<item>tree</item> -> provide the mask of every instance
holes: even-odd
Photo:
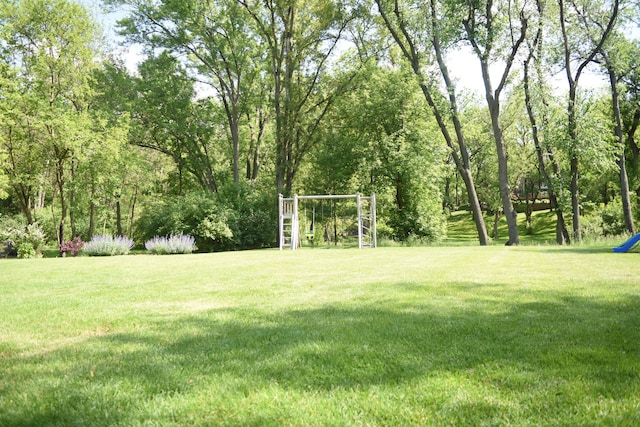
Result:
[[[359,74],[356,87],[351,93],[337,100],[335,107],[329,115],[330,120],[322,128],[322,139],[311,154],[312,160],[305,183],[305,190],[317,194],[331,194],[376,193],[379,208],[389,213],[384,220],[388,237],[402,241],[413,238],[437,241],[444,235],[444,218],[441,206],[442,201],[441,186],[446,148],[433,118],[417,85],[412,70],[405,65],[398,68],[379,67],[371,61]]]
[[[577,115],[577,101],[579,80],[586,67],[590,64],[601,49],[614,28],[617,19],[619,7],[619,0],[613,0],[610,10],[607,14],[608,4],[601,4],[596,1],[584,0],[558,0],[559,12],[559,22],[561,35],[564,67],[569,87],[567,109],[567,135],[569,142],[571,154],[570,159],[571,181],[570,188],[571,192],[573,231],[575,241],[581,241],[579,182],[579,145]]]
[[[456,88],[445,61],[445,54],[448,49],[456,46],[459,41],[459,29],[446,26],[446,22],[455,22],[457,19],[445,19],[436,0],[430,0],[424,9],[422,4],[402,3],[398,0],[375,0],[379,12],[388,30],[417,77],[423,94],[434,115],[440,130],[450,150],[458,171],[464,182],[481,246],[488,245],[489,239],[473,179],[468,149],[460,118]],[[428,79],[425,73],[428,67],[437,67],[444,86],[444,93],[438,86],[436,81]],[[415,14],[413,10],[423,10],[424,16]],[[451,8],[448,13],[455,14],[455,8]]]
[[[237,184],[240,178],[240,167],[241,129],[243,117],[248,116],[250,122],[253,114],[260,115],[262,105],[252,105],[252,101],[263,101],[252,95],[252,91],[260,91],[264,54],[256,42],[256,37],[248,23],[250,19],[236,0],[211,0],[203,1],[187,0],[178,2],[165,0],[153,3],[136,0],[110,0],[108,4],[129,5],[133,8],[130,16],[120,21],[122,32],[129,40],[143,44],[151,52],[157,49],[165,49],[178,57],[184,57],[195,72],[194,76],[214,88],[224,110],[232,153],[233,181]],[[259,146],[249,143],[247,157],[259,152]]]
[[[560,167],[555,157],[553,147],[546,143],[544,136],[548,134],[550,110],[548,101],[551,96],[549,87],[545,82],[545,75],[542,69],[544,42],[544,24],[546,17],[546,2],[536,0],[537,14],[536,31],[534,37],[528,41],[528,53],[523,66],[523,87],[525,99],[525,104],[530,125],[532,138],[535,148],[539,171],[546,185],[551,207],[556,212],[556,241],[559,245],[571,243],[565,220],[563,206],[558,202],[564,186],[558,185]],[[541,107],[535,108],[541,103]]]
[[[31,0],[20,2],[6,2],[2,4],[3,38],[9,55],[5,56],[15,70],[16,90],[12,95],[14,112],[8,139],[19,135],[22,144],[42,150],[36,162],[50,166],[60,204],[61,214],[57,232],[59,244],[64,240],[66,222],[69,211],[69,197],[74,197],[68,183],[73,179],[75,154],[81,145],[89,140],[87,125],[87,101],[92,96],[89,82],[91,71],[96,65],[94,59],[95,27],[86,10],[78,4],[64,0]],[[26,204],[32,195],[30,190],[25,192],[21,204]],[[16,182],[18,186],[24,189],[25,183]],[[22,207],[25,214],[29,209],[29,205]],[[32,180],[26,187],[34,185]]]
[[[623,130],[622,115],[620,105],[620,94],[619,83],[621,79],[621,75],[631,71],[627,68],[630,62],[624,58],[626,54],[633,52],[633,45],[629,46],[632,49],[625,49],[625,40],[623,36],[614,32],[607,42],[603,46],[600,53],[604,67],[608,75],[611,93],[612,114],[614,126],[614,133],[618,147],[616,154],[616,160],[619,171],[619,178],[622,206],[626,230],[631,234],[635,234],[635,230],[633,216],[626,157]]]
[[[39,145],[29,143],[31,137],[36,133],[29,119],[29,112],[34,110],[37,103],[27,94],[21,95],[17,88],[3,84],[3,98],[0,102],[0,152],[3,175],[7,178],[10,193],[17,202],[28,223],[32,224],[37,220],[36,209],[36,195],[42,182],[45,164],[41,161],[43,154]],[[15,74],[11,73],[4,81],[15,82]]]
[[[182,193],[183,182],[187,173],[203,190],[215,193],[219,187],[219,180],[216,171],[216,162],[217,154],[214,142],[218,139],[215,116],[216,104],[209,99],[193,100],[195,93],[192,81],[176,58],[164,50],[158,57],[150,57],[139,66],[140,78],[133,78],[133,100],[131,107],[133,126],[131,138],[133,144],[158,151],[170,157],[176,165],[179,176],[178,192]]]
[[[624,140],[624,148],[631,162],[631,166],[633,173],[630,178],[635,178],[635,182],[629,185],[636,188],[636,193],[640,198],[640,183],[638,183],[640,159],[640,149],[636,140],[636,135],[637,131],[640,126],[640,42],[636,42],[629,56],[630,63],[627,72],[620,76],[623,84],[620,99],[620,104],[622,124]]]
[[[485,91],[485,96],[492,124],[492,134],[495,142],[498,164],[499,185],[503,211],[506,217],[509,235],[508,245],[519,245],[519,239],[517,221],[517,214],[512,204],[508,170],[507,152],[500,120],[500,97],[507,83],[515,58],[527,35],[528,21],[526,8],[528,3],[517,4],[519,2],[485,0],[485,3],[469,2],[467,8],[467,16],[463,21],[467,38],[480,62]],[[504,61],[504,67],[497,86],[494,91],[489,66],[498,61]]]
[[[317,132],[333,103],[348,87],[353,75],[340,80],[332,80],[330,74],[330,62],[336,53],[337,47],[352,17],[339,3],[316,0],[304,2],[296,0],[238,0],[250,15],[268,53],[269,73],[272,80],[272,96],[275,121],[276,156],[275,160],[276,184],[279,193],[290,195],[297,174],[305,156],[317,141]]]

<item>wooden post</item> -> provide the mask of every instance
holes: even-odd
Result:
[[[279,200],[278,204],[279,218],[278,222],[279,234],[279,249],[283,251],[284,241],[284,214],[283,210],[284,206],[283,207],[284,202],[282,194],[279,194]]]
[[[361,250],[363,246],[363,238],[362,225],[363,227],[362,218],[362,214],[361,197],[359,193],[356,195],[357,205],[357,215],[358,237],[358,246]]]

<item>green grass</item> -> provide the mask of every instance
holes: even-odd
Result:
[[[518,214],[518,222],[520,243],[525,245],[530,244],[555,244],[555,234],[556,216],[554,212],[548,211],[538,211],[533,213],[532,218],[532,227],[528,231],[526,227],[526,221],[524,213]],[[447,219],[448,236],[443,243],[447,245],[468,244],[471,242],[478,242],[477,232],[470,211],[458,211],[452,213]],[[508,240],[508,231],[505,217],[502,215],[498,223],[498,239],[494,239],[494,244],[502,244]],[[494,220],[493,216],[485,216],[485,225],[490,236],[492,236]]]
[[[640,425],[640,263],[637,254],[613,254],[609,246],[569,247],[538,246],[496,247],[429,247],[282,251],[273,250],[173,256],[135,255],[101,258],[2,260],[0,268],[0,425],[23,426],[70,425],[298,425]]]

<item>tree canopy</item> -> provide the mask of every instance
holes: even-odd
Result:
[[[0,0],[0,219],[40,225],[50,240],[59,244],[78,236],[85,239],[102,232],[144,239],[160,233],[193,233],[201,250],[241,249],[275,245],[277,193],[377,193],[381,239],[438,241],[446,237],[447,214],[454,210],[468,210],[481,245],[496,241],[519,244],[518,212],[524,212],[529,222],[534,205],[556,211],[558,244],[571,243],[586,234],[634,232],[640,193],[640,157],[636,134],[640,122],[637,3],[630,0],[569,0],[525,2],[514,0],[365,0],[343,1],[257,0],[104,0],[105,13],[118,11],[117,29],[125,46],[140,46],[139,64],[132,70],[104,41],[94,17],[83,4],[72,0]],[[606,77],[601,86],[587,88],[583,83],[585,72]],[[480,75],[483,86],[474,90],[465,87],[465,76]],[[454,66],[453,55],[468,51],[464,72]],[[509,236],[498,236],[497,223],[505,217]],[[485,219],[494,218],[493,233],[488,234]]]

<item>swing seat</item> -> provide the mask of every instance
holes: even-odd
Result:
[[[310,230],[305,233],[305,235],[307,240],[314,240],[314,231],[312,230]]]

